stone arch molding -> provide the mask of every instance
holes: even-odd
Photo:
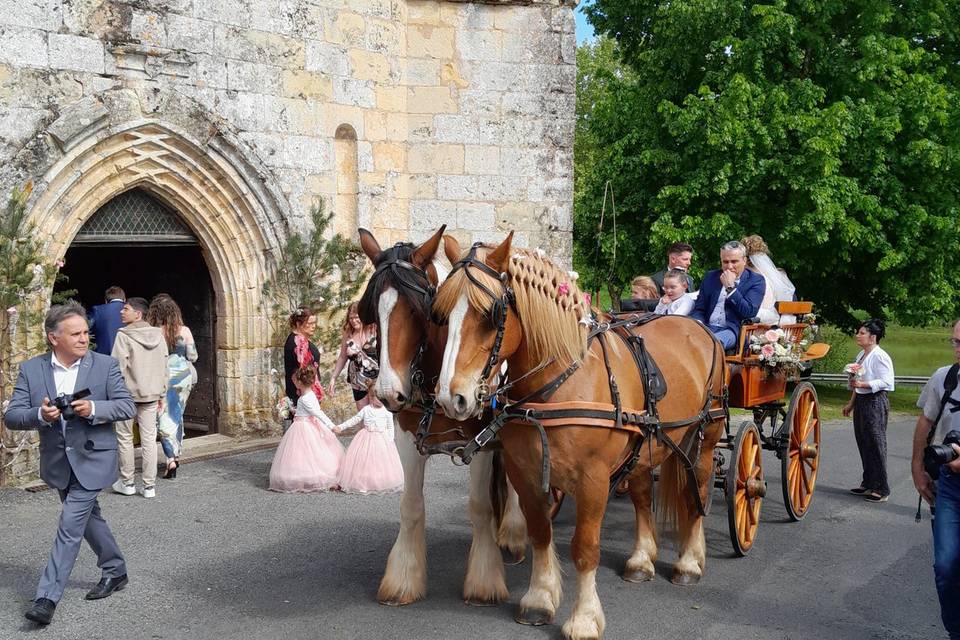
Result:
[[[235,433],[253,425],[272,406],[269,373],[270,323],[261,306],[262,285],[272,271],[287,231],[288,205],[256,158],[196,104],[183,105],[184,96],[176,96],[178,104],[170,109],[172,118],[164,118],[163,108],[144,115],[137,100],[119,90],[86,106],[92,117],[66,113],[45,131],[59,150],[34,189],[30,203],[30,220],[47,243],[47,255],[61,259],[82,226],[101,206],[120,193],[138,186],[174,207],[199,240],[216,290],[218,369],[221,430]],[[70,136],[63,136],[57,124],[69,115],[86,127]],[[207,134],[206,140],[197,137],[197,131]]]

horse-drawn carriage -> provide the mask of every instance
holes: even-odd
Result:
[[[747,324],[742,327],[736,353],[725,357],[731,373],[728,389],[728,406],[753,411],[753,420],[743,421],[734,434],[728,419],[725,436],[717,445],[714,455],[714,486],[725,492],[731,541],[737,555],[745,555],[752,546],[758,529],[761,504],[766,492],[761,449],[773,450],[781,462],[781,482],[784,504],[791,521],[801,520],[807,512],[813,496],[819,463],[821,436],[818,399],[814,386],[808,381],[797,381],[788,401],[784,401],[788,382],[798,376],[787,373],[772,371],[761,362],[760,356],[751,349],[754,338],[771,330],[771,325]],[[802,345],[810,323],[800,322],[780,326],[790,344]],[[780,314],[806,315],[812,312],[811,302],[777,302]],[[821,358],[829,351],[829,344],[816,343],[805,346],[799,356],[802,363]],[[726,465],[726,452],[731,458]]]

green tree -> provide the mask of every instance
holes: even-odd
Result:
[[[578,155],[575,219],[577,265],[589,279],[600,274],[621,288],[631,275],[660,269],[667,245],[681,239],[697,248],[695,275],[716,265],[718,243],[753,232],[764,235],[778,264],[788,271],[800,294],[815,301],[824,317],[843,326],[853,323],[852,310],[891,315],[906,323],[920,324],[943,319],[957,313],[960,288],[960,126],[959,3],[925,0],[892,3],[880,0],[786,0],[767,2],[598,0],[584,9],[598,33],[616,41],[619,62],[632,68],[588,98],[587,152]],[[604,238],[599,255],[595,244],[604,190],[608,182],[616,197],[618,220],[617,264],[610,265],[612,239]]]
[[[333,214],[326,214],[322,201],[311,208],[310,217],[312,226],[309,232],[302,234],[294,233],[289,236],[282,250],[276,270],[273,275],[263,286],[264,299],[278,340],[287,333],[287,318],[301,304],[310,304],[317,313],[332,317],[352,300],[365,280],[365,256],[357,245],[339,234],[329,235],[328,230]],[[333,348],[339,340],[338,327],[329,327],[319,338],[325,344]]]

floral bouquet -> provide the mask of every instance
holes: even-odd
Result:
[[[278,382],[278,386],[280,395],[275,407],[279,418],[283,421],[291,420],[293,417],[295,405],[286,395],[286,391],[283,382],[283,377],[279,374],[278,370],[274,368],[270,372]]]
[[[789,377],[797,376],[800,372],[804,345],[795,341],[790,335],[780,328],[771,328],[764,332],[750,336],[750,352],[756,354],[766,373],[773,375],[777,374]]]
[[[843,370],[848,376],[848,388],[853,389],[853,383],[857,380],[861,380],[864,376],[864,369],[862,364],[856,363],[850,363],[845,366]]]

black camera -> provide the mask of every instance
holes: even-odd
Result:
[[[70,394],[61,394],[54,398],[53,403],[61,412],[61,416],[64,420],[68,421],[78,418],[77,414],[71,404],[73,401],[83,399],[91,394],[90,389],[83,389]]]
[[[958,458],[958,453],[952,448],[952,444],[960,445],[960,430],[955,429],[948,432],[945,436],[942,444],[935,444],[929,445],[924,449],[923,456],[923,462],[925,471],[935,480],[938,478],[941,465],[947,464]]]

